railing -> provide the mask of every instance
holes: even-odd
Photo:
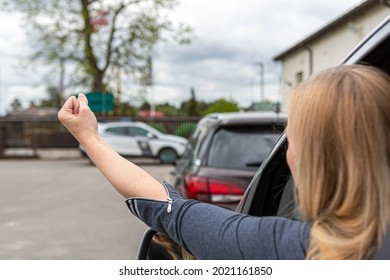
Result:
[[[0,120],[0,156],[3,156],[3,150],[7,148],[30,148],[34,149],[41,148],[77,148],[78,144],[76,140],[58,120],[54,119],[24,120],[26,121],[12,120]],[[166,117],[164,118],[157,118],[153,119],[149,118],[134,118],[130,121],[141,121],[148,124],[164,133],[174,134],[179,136],[188,137],[196,125],[196,124],[200,117]],[[128,118],[119,117],[111,118],[98,118],[98,121],[102,122],[113,121],[128,121]]]

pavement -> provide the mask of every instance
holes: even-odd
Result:
[[[20,160],[0,160],[0,203],[1,207],[0,216],[0,260],[102,260],[123,260],[135,258],[142,235],[147,227],[130,213],[122,197],[114,190],[110,184],[97,168],[84,159],[66,160],[44,160],[40,159]],[[174,166],[168,165],[162,165],[150,160],[141,160],[136,162],[158,180],[167,179]]]

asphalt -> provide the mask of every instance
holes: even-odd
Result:
[[[85,159],[76,160],[0,160],[0,260],[102,260],[123,260],[135,258],[142,235],[147,227],[129,212],[122,197],[114,190],[102,174]],[[138,164],[159,180],[167,179],[169,172],[173,167],[169,165],[160,165],[152,161],[142,161]]]

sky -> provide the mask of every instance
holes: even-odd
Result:
[[[280,101],[279,87],[280,73],[280,64],[272,60],[275,56],[360,4],[363,0],[226,0],[180,0],[180,4],[172,13],[172,19],[190,25],[194,30],[195,38],[190,46],[180,46],[173,42],[166,42],[158,45],[153,64],[154,86],[147,95],[150,102],[159,103],[168,102],[176,106],[190,98],[190,89],[194,87],[197,100],[208,102],[223,98],[237,102],[242,108],[261,100],[260,71],[259,63],[264,64],[264,88],[265,98],[272,101]],[[38,65],[25,70],[20,68],[20,58],[29,51],[29,44],[21,23],[21,17],[16,14],[7,14],[0,11],[0,115],[4,115],[11,110],[10,103],[17,97],[25,108],[32,101],[37,102],[46,96],[47,81],[43,78],[44,71]],[[133,104],[139,102],[136,87],[129,84],[123,95],[123,99]]]

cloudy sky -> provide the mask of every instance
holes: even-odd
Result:
[[[191,46],[178,46],[173,43],[165,43],[160,45],[154,61],[155,86],[148,97],[156,103],[170,102],[176,105],[190,97],[190,88],[194,87],[197,99],[209,102],[218,98],[232,99],[242,106],[248,106],[251,102],[260,100],[260,68],[255,62],[262,62],[265,66],[265,97],[271,100],[279,100],[278,82],[280,66],[272,60],[273,57],[353,8],[362,3],[362,0],[252,0],[181,0],[180,6],[175,10],[174,17],[193,27],[196,36]],[[11,101],[17,96],[25,106],[46,96],[46,86],[39,68],[22,71],[18,65],[19,57],[28,50],[28,43],[18,15],[0,13],[0,115],[4,115],[10,108]],[[130,102],[137,100],[135,88],[130,87],[123,97]]]

